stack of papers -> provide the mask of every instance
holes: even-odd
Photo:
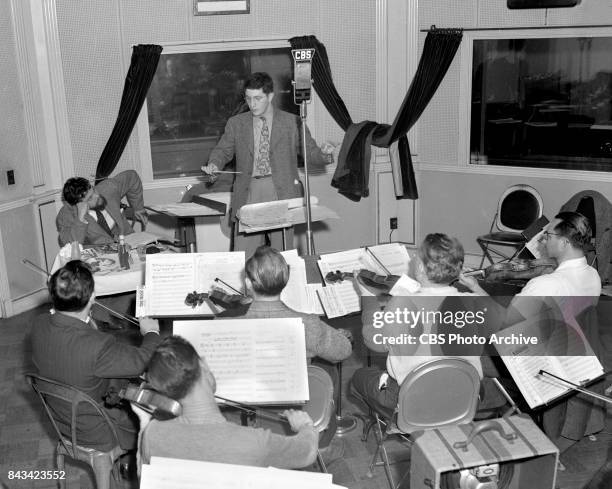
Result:
[[[364,269],[383,275],[390,273],[396,275],[406,274],[410,258],[405,247],[399,243],[391,243],[369,247],[353,249],[335,253],[322,255],[318,265],[324,278],[328,273],[337,271],[351,273],[357,270]],[[343,316],[361,310],[359,295],[352,280],[348,279],[334,284],[329,284],[318,293],[320,297],[323,307],[328,318]]]
[[[342,487],[332,483],[332,474],[301,471],[295,471],[272,468],[253,467],[229,464],[184,460],[156,457],[152,457],[149,465],[143,464],[140,489],[163,489],[179,487],[185,489],[206,487],[208,489],[242,489],[246,488],[251,489],[341,489]]]

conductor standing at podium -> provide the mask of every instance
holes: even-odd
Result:
[[[202,167],[202,171],[214,179],[216,173],[235,156],[237,174],[234,182],[231,203],[231,218],[234,225],[234,251],[246,251],[247,258],[263,243],[282,250],[282,230],[248,234],[239,232],[236,214],[243,205],[299,197],[304,194],[298,175],[298,154],[301,154],[300,119],[295,115],[275,108],[272,103],[274,96],[273,81],[267,73],[259,72],[252,74],[245,82],[245,99],[250,111],[231,117],[227,122],[224,133],[217,145],[211,152],[207,165]],[[326,142],[320,149],[306,128],[308,163],[310,168],[320,168],[331,162],[334,145]],[[293,231],[291,227],[286,234],[286,248],[293,248]],[[270,242],[266,243],[266,235]]]

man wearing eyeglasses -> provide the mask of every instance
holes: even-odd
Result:
[[[557,215],[544,231],[541,243],[545,248],[547,255],[557,260],[558,265],[554,272],[531,279],[517,296],[585,296],[598,297],[601,292],[601,280],[597,270],[588,264],[583,250],[590,244],[592,235],[591,227],[587,218],[576,212],[562,212]]]
[[[583,313],[598,302],[601,291],[601,279],[596,269],[588,264],[584,250],[590,244],[592,233],[590,224],[587,218],[576,212],[560,212],[545,230],[541,242],[548,256],[557,259],[558,266],[552,273],[533,278],[512,301],[507,321],[510,325],[521,318],[510,316],[518,311],[523,318],[536,317],[544,304],[558,308],[569,331],[574,331],[576,335],[587,339],[596,350],[599,342],[597,328],[597,324],[589,324],[589,315]],[[593,405],[591,400],[574,397],[543,411],[542,415],[544,431],[562,452],[568,448],[583,436],[600,431],[603,427],[603,410]]]
[[[245,99],[250,111],[229,118],[223,135],[211,153],[207,165],[202,167],[202,171],[214,180],[217,173],[235,156],[237,172],[233,188],[231,203],[231,217],[235,225],[234,250],[244,250],[248,258],[259,245],[267,244],[278,249],[282,249],[282,231],[268,232],[270,242],[266,243],[265,233],[244,234],[238,232],[236,214],[243,205],[298,197],[302,196],[302,189],[298,175],[298,155],[301,151],[300,122],[297,116],[275,108],[272,103],[274,96],[273,81],[267,73],[258,72],[252,74],[245,83]],[[309,168],[320,168],[331,162],[331,156],[336,146],[326,143],[319,148],[306,127],[306,140]],[[286,248],[293,248],[293,233],[289,231]]]

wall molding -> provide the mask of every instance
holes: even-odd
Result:
[[[472,175],[505,176],[510,176],[530,178],[544,178],[550,180],[566,180],[581,181],[604,182],[612,182],[612,172],[603,172],[563,170],[497,166],[479,165],[467,165],[461,166],[450,164],[437,164],[421,162],[414,163],[415,170],[426,172],[457,173],[462,173]]]
[[[30,18],[28,11],[28,3],[18,0],[10,0],[15,36],[15,45],[17,53],[16,60],[21,86],[25,127],[27,132],[26,138],[32,176],[32,183],[33,187],[44,185],[44,173],[41,156],[40,140],[41,134],[38,111],[35,81],[36,77],[35,66],[31,66],[30,60],[36,57],[31,54],[33,42],[31,38],[29,26]]]
[[[42,200],[49,200],[52,196],[56,201],[61,195],[61,190],[55,189],[42,193],[31,196],[0,204],[0,213],[10,211],[25,206],[30,205],[34,205],[38,204]]]

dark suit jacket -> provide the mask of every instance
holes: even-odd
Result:
[[[136,377],[143,373],[154,350],[160,341],[159,334],[149,333],[144,336],[141,347],[137,347],[118,342],[113,335],[98,331],[89,324],[61,313],[46,313],[36,318],[31,334],[33,362],[41,375],[76,387],[102,404],[102,398],[109,388],[113,379],[129,378]],[[92,410],[84,410],[79,413],[78,426],[82,431],[84,444],[103,447],[109,442],[109,435],[98,417],[92,415]],[[56,403],[54,407],[59,420],[66,420],[59,425],[65,434],[67,430],[70,410],[64,403]]]
[[[254,140],[253,117],[250,111],[230,118],[226,124],[225,131],[215,148],[211,152],[208,163],[214,164],[220,169],[235,156],[237,174],[234,183],[231,204],[232,218],[246,202],[250,183],[253,171],[254,151]],[[278,199],[287,199],[301,196],[301,186],[299,182],[297,167],[298,161],[298,156],[301,152],[300,121],[297,116],[274,108],[272,126],[270,138],[270,162],[274,184]],[[306,127],[307,134],[308,168],[325,166],[327,161]]]
[[[107,202],[106,209],[115,221],[117,226],[112,230],[116,236],[130,234],[134,232],[132,227],[121,211],[120,205],[122,197],[127,197],[129,205],[136,211],[144,209],[143,190],[140,176],[133,170],[128,170],[118,174],[114,177],[105,179],[95,187],[99,194],[105,198]],[[64,203],[56,219],[56,225],[59,235],[59,241],[60,247],[75,240],[83,244],[99,244],[112,243],[115,239],[108,235],[92,216],[87,214],[85,218],[87,223],[81,222],[78,218],[77,206]]]

